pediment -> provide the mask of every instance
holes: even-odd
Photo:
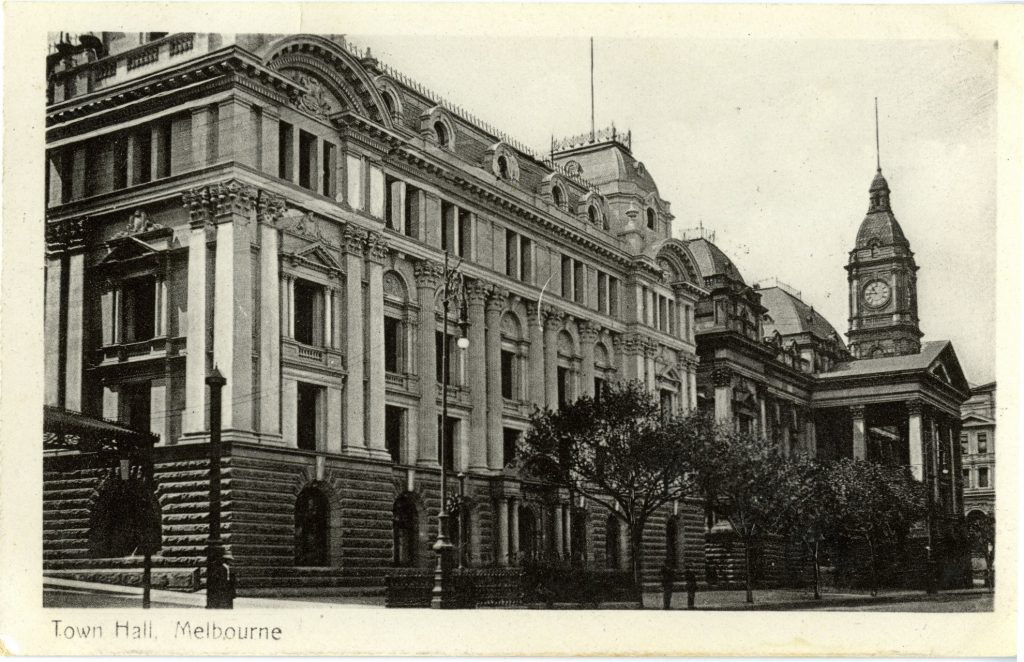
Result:
[[[286,253],[282,256],[294,263],[300,263],[305,266],[330,273],[338,272],[342,272],[342,266],[327,247],[322,242],[317,242],[307,246],[300,250]]]
[[[972,413],[965,416],[961,419],[962,425],[994,425],[995,421],[993,419],[973,413]]]
[[[147,259],[155,259],[164,251],[133,236],[117,237],[107,242],[108,252],[99,262],[97,266],[112,266]]]
[[[944,382],[961,391],[968,393],[970,388],[951,343],[947,343],[928,367],[928,371]]]

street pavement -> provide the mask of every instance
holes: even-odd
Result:
[[[920,591],[884,591],[874,598],[868,592],[825,592],[818,601],[806,590],[754,590],[754,605],[746,604],[744,591],[711,591],[697,592],[695,609],[735,611],[757,610],[872,611],[909,612],[968,612],[991,611],[993,607],[993,593],[985,588],[942,592],[930,595]],[[142,591],[138,588],[46,578],[44,589],[44,607],[65,608],[142,608]],[[311,596],[297,598],[238,597],[235,601],[235,609],[291,609],[380,608],[384,606],[384,597]],[[205,591],[189,593],[153,589],[151,596],[152,608],[205,608]],[[663,597],[660,592],[649,592],[644,595],[645,608],[661,610]],[[670,607],[675,610],[686,610],[686,592],[676,592]],[[635,603],[602,604],[601,609],[636,609]],[[580,609],[578,604],[555,604],[556,609]],[[543,605],[526,605],[525,608],[543,608]]]

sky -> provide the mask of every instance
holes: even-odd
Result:
[[[796,289],[843,334],[848,330],[847,282],[844,267],[868,205],[868,190],[876,164],[874,100],[878,96],[881,165],[892,190],[892,208],[912,246],[918,266],[919,311],[924,340],[951,339],[970,383],[983,383],[995,379],[996,95],[996,44],[978,41],[921,41],[611,38],[594,40],[595,124],[632,131],[632,151],[654,177],[662,197],[671,203],[676,234],[700,224],[716,232],[716,243],[730,255],[749,284],[774,277]],[[372,49],[375,56],[541,153],[547,151],[551,138],[581,133],[590,129],[590,52],[587,38],[351,35],[352,43]]]

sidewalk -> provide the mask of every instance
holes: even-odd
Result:
[[[745,603],[746,595],[744,590],[697,592],[695,610],[816,610],[845,609],[851,607],[919,602],[954,602],[992,595],[988,589],[969,589],[946,591],[930,594],[917,590],[886,590],[873,597],[869,592],[846,591],[842,592],[823,592],[821,600],[815,600],[811,591],[806,589],[755,589],[753,593],[754,604]],[[663,597],[660,592],[645,592],[644,603],[646,608],[661,609]],[[686,592],[675,592],[672,599],[671,608],[686,610]]]

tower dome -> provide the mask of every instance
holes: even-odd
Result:
[[[899,246],[908,250],[910,245],[892,211],[890,201],[890,188],[879,167],[869,189],[869,208],[866,216],[862,222],[856,238],[856,249],[869,248],[873,245],[878,246]]]

